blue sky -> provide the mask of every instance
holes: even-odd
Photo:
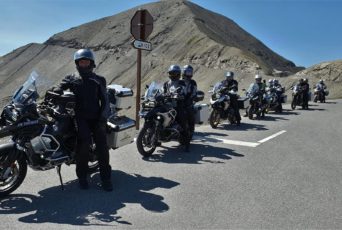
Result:
[[[342,59],[342,0],[213,0],[193,0],[193,2],[205,8],[226,16],[233,20],[248,32],[257,38],[274,51],[298,65],[307,67],[321,62]],[[156,1],[140,0],[0,0],[0,55],[3,55],[19,47],[32,42],[42,43],[54,34],[90,21],[115,14],[139,5]]]

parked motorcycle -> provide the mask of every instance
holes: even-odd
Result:
[[[297,107],[295,106],[302,106],[302,109],[305,109],[305,106],[303,102],[303,90],[301,86],[297,85],[291,87],[292,93],[292,98],[291,107],[293,110]],[[312,100],[311,99],[311,92],[309,92],[308,95],[308,101]]]
[[[287,96],[284,94],[285,90],[283,87],[276,87],[272,86],[274,87],[267,87],[266,90],[266,97],[265,97],[267,104],[267,111],[273,110],[276,112],[282,113],[283,108],[282,107],[282,103],[286,103]]]
[[[11,137],[7,144],[0,145],[0,197],[3,197],[13,192],[21,185],[25,178],[28,166],[37,171],[45,171],[56,167],[63,190],[63,183],[61,175],[61,165],[64,164],[70,165],[75,163],[76,135],[76,126],[74,109],[75,105],[75,94],[68,92],[64,92],[61,94],[50,91],[46,92],[43,102],[38,103],[39,94],[37,89],[37,85],[41,78],[36,72],[32,72],[28,79],[14,94],[11,100],[3,109],[0,119],[0,138]],[[97,150],[94,141],[89,147],[90,151],[89,162],[89,173],[93,173],[98,169],[99,165],[97,158]],[[108,130],[112,130],[111,126],[115,126],[109,122]],[[109,131],[108,136],[112,135],[112,131]]]
[[[253,119],[253,114],[256,114],[257,118],[262,117],[264,117],[266,112],[267,106],[263,101],[264,100],[263,95],[260,95],[261,93],[259,89],[259,87],[256,83],[252,83],[248,89],[246,93],[246,95],[249,99],[249,105],[246,110],[247,116],[248,114],[249,119]]]
[[[177,114],[176,107],[177,101],[183,99],[179,94],[179,89],[171,89],[171,93],[168,95],[163,95],[163,84],[153,81],[148,87],[143,98],[141,111],[139,113],[140,117],[144,119],[144,124],[142,128],[139,132],[136,141],[138,151],[142,156],[147,157],[151,156],[157,147],[163,142],[177,141],[183,145],[191,136],[191,132],[187,122],[185,122],[185,130],[177,123],[176,118]],[[198,100],[203,100],[203,92],[199,91]]]
[[[239,96],[236,91],[232,90],[229,91],[228,94],[224,92],[228,89],[221,83],[223,82],[219,82],[214,85],[213,89],[208,92],[212,93],[210,101],[210,104],[212,109],[211,113],[209,117],[209,122],[212,128],[216,128],[220,124],[221,120],[228,120],[230,124],[234,124],[237,123],[236,115],[236,111],[235,110],[231,104],[231,98],[234,97],[239,98]]]
[[[321,103],[325,103],[325,99],[326,99],[325,97],[329,95],[329,90],[326,89],[326,86],[323,87],[321,84],[317,84],[314,88],[314,102],[320,101]]]

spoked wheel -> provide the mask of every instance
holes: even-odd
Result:
[[[218,110],[215,109],[211,112],[209,120],[211,127],[215,129],[216,127],[217,129],[217,127],[220,122],[220,114]]]
[[[155,137],[155,126],[147,124],[139,131],[136,142],[137,148],[139,152],[142,156],[147,157],[151,156],[153,152],[154,152],[156,148]]]
[[[26,176],[27,170],[27,163],[23,155],[20,155],[9,164],[8,164],[7,160],[10,153],[8,153],[0,155],[0,198],[4,197],[8,195],[17,189],[22,183]],[[6,165],[10,165],[8,167],[4,166]]]

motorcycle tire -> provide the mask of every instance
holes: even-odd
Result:
[[[152,155],[156,148],[156,145],[152,143],[149,143],[151,146],[149,150],[145,150],[145,147],[148,145],[144,142],[149,139],[150,141],[151,139],[151,137],[146,137],[147,134],[148,136],[148,131],[151,130],[154,132],[154,127],[150,125],[144,125],[143,127],[138,134],[136,142],[137,147],[138,151],[141,155],[145,157],[149,157]]]
[[[8,195],[14,191],[21,185],[25,178],[27,173],[27,163],[25,157],[22,155],[18,154],[18,156],[12,163],[10,167],[11,167],[11,171],[6,179],[0,177],[0,198],[4,197]],[[8,154],[11,154],[9,153],[4,153],[0,155],[0,175],[2,176],[4,172],[6,169],[2,168],[3,163],[6,159]]]
[[[253,113],[254,109],[253,106],[250,106],[248,110],[248,116],[251,121],[253,118]]]
[[[316,104],[318,100],[317,98],[317,95],[315,95],[314,98],[313,102],[314,101]]]
[[[292,110],[295,110],[296,106],[296,98],[293,98],[292,103],[291,101],[291,106]]]
[[[212,128],[215,128],[213,129],[217,128],[217,127],[220,122],[220,114],[218,110],[214,109],[211,113],[210,115],[209,122]]]

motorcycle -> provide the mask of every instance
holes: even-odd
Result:
[[[163,95],[163,84],[154,81],[149,85],[142,102],[142,108],[138,115],[145,120],[142,128],[139,132],[136,141],[137,148],[140,154],[145,157],[151,156],[157,147],[163,142],[177,141],[181,144],[185,144],[187,139],[190,138],[190,130],[188,127],[188,122],[185,122],[185,132],[183,129],[176,121],[177,112],[175,108],[176,106],[177,100],[182,99],[179,95],[179,89],[173,89],[170,95]],[[184,135],[181,133],[187,133]]]
[[[321,103],[325,103],[325,97],[329,95],[329,91],[325,88],[327,87],[320,84],[317,84],[314,88],[314,102],[320,101]]]
[[[236,91],[232,90],[229,91],[228,94],[224,93],[227,89],[221,82],[219,82],[214,85],[213,90],[212,90],[208,92],[212,93],[210,101],[210,106],[211,104],[212,111],[209,117],[209,122],[211,126],[211,127],[215,129],[220,124],[221,120],[228,120],[230,124],[236,124],[237,122],[236,116],[236,112],[231,103],[231,99],[232,97],[239,98],[239,96]]]
[[[68,165],[75,164],[76,136],[77,127],[75,119],[75,94],[68,92],[58,93],[47,90],[43,102],[38,102],[39,96],[37,86],[42,79],[36,72],[32,72],[26,82],[15,92],[10,101],[3,109],[0,119],[0,138],[5,138],[9,139],[6,144],[0,145],[0,197],[3,197],[15,191],[22,183],[26,176],[28,166],[34,170],[39,171],[44,171],[56,168],[62,188],[64,190],[61,172],[61,165],[64,164]],[[97,158],[97,149],[93,140],[89,147],[90,151],[89,160],[89,169],[88,173],[92,173],[96,172],[99,166]],[[112,126],[111,122],[106,124]],[[110,130],[110,126],[106,127]],[[107,133],[112,135],[112,132]]]
[[[274,87],[267,87],[266,90],[266,94],[265,98],[267,103],[267,111],[273,110],[276,112],[282,113],[283,108],[282,107],[282,103],[285,103],[286,101],[287,96],[284,94],[285,90],[283,87],[278,87],[272,86]]]
[[[292,87],[291,86],[292,94],[292,98],[291,107],[293,110],[297,107],[295,106],[302,106],[302,109],[305,109],[306,107],[303,102],[303,92],[304,94],[302,87],[300,85],[296,85]],[[311,92],[309,92],[308,95],[308,101],[312,100],[311,99]]]
[[[260,92],[259,87],[256,83],[252,83],[246,93],[246,95],[249,99],[249,105],[246,109],[246,113],[247,113],[249,119],[253,119],[253,114],[256,114],[257,118],[262,117],[264,117],[266,112],[267,106],[263,101],[264,100],[263,95],[260,95]]]

